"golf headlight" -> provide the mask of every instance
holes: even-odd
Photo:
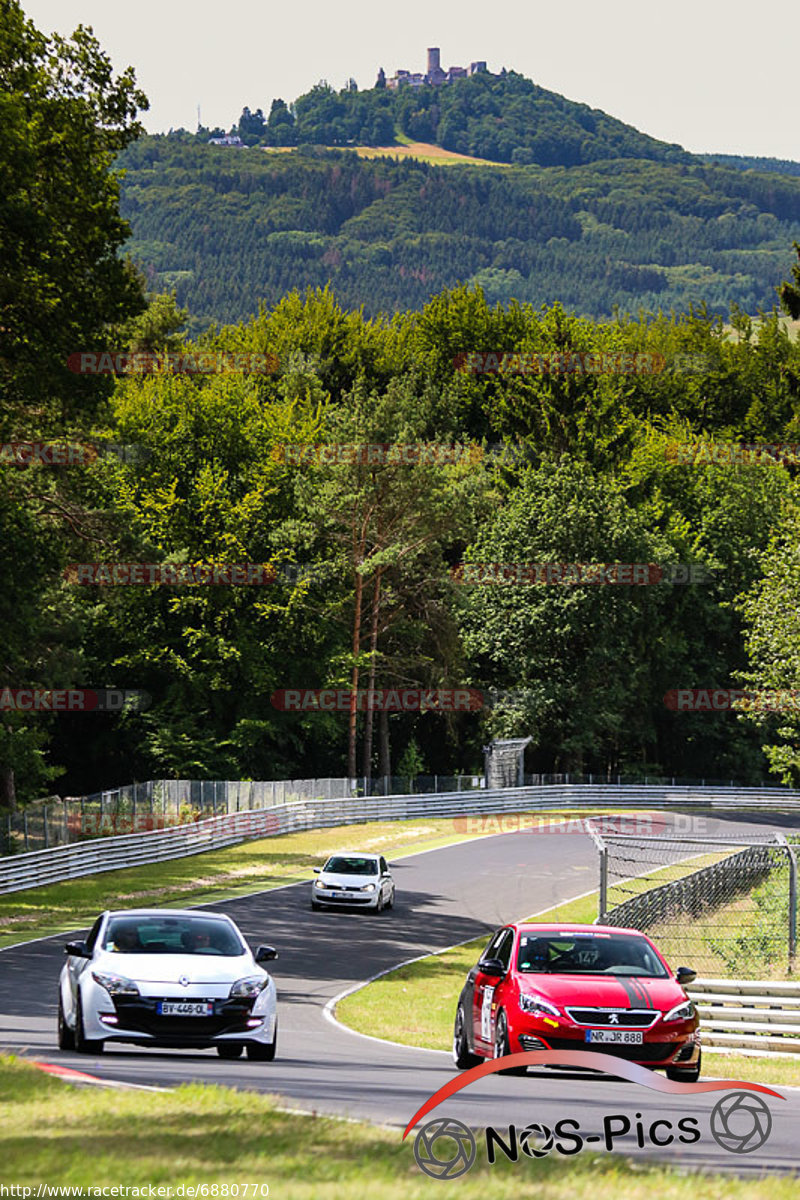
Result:
[[[683,1020],[689,1020],[694,1016],[695,1012],[694,1004],[690,1001],[683,1001],[664,1015],[663,1019],[665,1022]]]
[[[229,998],[256,998],[260,993],[269,983],[269,975],[260,976],[254,976],[246,977],[235,982],[230,989]]]
[[[130,995],[137,996],[140,994],[137,985],[130,979],[117,975],[92,972],[92,978],[111,995]]]
[[[359,891],[366,892],[372,892],[376,890],[374,884],[368,884],[360,887]]]
[[[314,882],[314,887],[322,889],[324,888],[328,888],[330,885],[323,880],[318,878]]]
[[[559,1010],[553,1005],[545,1001],[539,997],[528,994],[520,989],[519,1001],[520,1009],[524,1012],[536,1015],[550,1016],[558,1018],[560,1015]]]

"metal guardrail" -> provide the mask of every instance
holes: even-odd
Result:
[[[275,781],[185,780],[148,780],[78,797],[52,796],[15,811],[0,814],[0,855],[38,850],[103,836],[125,835],[238,812],[272,807],[302,800],[456,793],[487,787],[484,775],[422,775],[411,778],[395,776],[368,778],[324,777]],[[511,786],[527,787],[592,785],[732,789],[740,787],[733,781],[669,777],[562,773],[558,774],[527,774],[511,781],[496,780],[492,791]],[[788,791],[781,785],[757,784],[754,788],[778,797]]]
[[[800,792],[768,789],[732,789],[591,785],[548,785],[544,786],[387,797],[367,797],[332,800],[307,800],[246,812],[229,814],[180,826],[82,842],[0,858],[0,894],[58,882],[121,868],[180,858],[258,838],[305,829],[330,827],[374,820],[398,820],[438,816],[455,818],[481,814],[516,813],[557,808],[613,807],[633,810],[665,807],[696,809],[800,811]],[[487,826],[486,833],[503,831]]]
[[[703,1046],[756,1050],[774,1053],[800,1054],[800,982],[746,981],[723,979],[698,979],[687,989],[687,993],[697,1006],[701,1021],[701,1036]]]

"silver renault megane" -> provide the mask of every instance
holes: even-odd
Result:
[[[234,1059],[245,1049],[249,1058],[264,1061],[274,1060],[277,1041],[276,989],[274,981],[261,964],[279,957],[272,947],[261,945],[253,955],[234,922],[224,915],[193,910],[145,909],[102,913],[96,920],[86,941],[66,943],[67,960],[61,972],[58,997],[58,1047],[88,1054],[101,1052],[107,1042],[125,1042],[157,1047],[215,1048],[221,1057]]]

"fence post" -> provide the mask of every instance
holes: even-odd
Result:
[[[43,826],[44,846],[45,850],[49,848],[49,836],[48,813],[48,806],[46,802],[42,807],[43,815]]]
[[[797,863],[794,851],[785,836],[779,833],[777,836],[779,841],[785,848],[789,862],[789,905],[788,938],[789,972],[794,971],[797,948]]]
[[[604,920],[607,914],[607,889],[608,855],[607,845],[601,836],[595,832],[591,818],[587,822],[587,829],[598,851],[599,861],[599,883],[598,922]]]
[[[23,825],[24,837],[25,851],[27,852],[29,849],[28,818],[27,807],[23,811]]]

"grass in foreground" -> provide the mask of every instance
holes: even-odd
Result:
[[[441,1197],[443,1183],[423,1176],[414,1159],[412,1135],[402,1143],[400,1131],[375,1128],[361,1123],[281,1112],[268,1096],[197,1084],[162,1093],[125,1092],[112,1095],[100,1088],[74,1088],[39,1073],[33,1066],[9,1057],[0,1057],[0,1145],[4,1183],[37,1187],[169,1186],[208,1185],[208,1195],[222,1196],[222,1185],[265,1184],[271,1197],[295,1200],[346,1200]],[[546,1200],[642,1200],[688,1200],[700,1194],[706,1200],[732,1200],[763,1195],[763,1184],[726,1177],[692,1175],[665,1168],[651,1168],[617,1157],[581,1154],[577,1159],[550,1158],[487,1166],[479,1138],[478,1162],[457,1184],[461,1200],[483,1200],[488,1193],[502,1200],[523,1196]],[[772,1179],[769,1185],[771,1200],[788,1200],[796,1194],[796,1180]]]
[[[336,1018],[356,1031],[411,1046],[450,1051],[457,1000],[467,974],[474,965],[488,939],[484,937],[400,968],[384,976],[342,1000],[336,1007]],[[800,1060],[759,1058],[732,1054],[717,1054],[705,1048],[703,1052],[703,1077],[734,1078],[754,1082],[800,1086]],[[597,911],[597,894],[576,899],[534,916],[537,921],[593,922]]]
[[[525,818],[537,819],[561,815],[569,810],[554,810],[546,814],[503,814],[498,819],[490,816],[471,821],[465,818],[441,818],[363,823],[287,834],[172,861],[105,873],[0,896],[0,949],[24,940],[87,927],[105,908],[147,906],[188,906],[218,901],[312,878],[312,868],[338,849],[353,848],[390,855],[437,848],[491,832],[508,831]],[[597,815],[610,810],[582,810],[581,816]]]

